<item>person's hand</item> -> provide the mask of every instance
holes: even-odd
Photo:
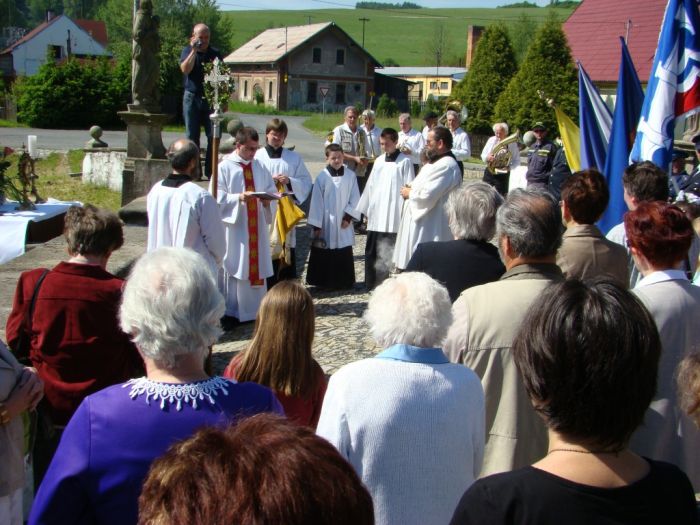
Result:
[[[43,396],[43,383],[34,368],[25,368],[16,385],[5,403],[5,405],[11,419],[25,411],[34,409]]]
[[[245,191],[239,194],[239,200],[244,203],[248,203],[251,199],[255,198],[250,191]]]
[[[346,218],[343,218],[341,222],[341,228],[344,229],[348,227],[351,223],[351,221]]]
[[[289,177],[283,174],[275,174],[277,175],[273,175],[273,180],[283,185],[285,185],[289,183]]]
[[[400,191],[400,193],[403,198],[404,199],[408,199],[410,195],[411,189],[411,187],[409,186],[403,186]]]
[[[487,157],[487,159],[489,162],[494,160],[495,156],[493,154],[489,154]]]
[[[201,46],[201,42],[198,36],[194,35],[192,35],[190,39],[190,45],[192,48],[193,49],[197,49]],[[200,45],[196,45],[196,44],[199,40],[200,41]]]
[[[408,155],[412,154],[412,152],[411,148],[404,144],[400,149],[401,152]]]
[[[368,164],[369,160],[366,158],[362,157],[358,157],[358,164],[362,165],[360,166],[365,166]]]

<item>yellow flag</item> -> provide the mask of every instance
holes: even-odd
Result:
[[[572,172],[580,171],[581,167],[580,152],[580,131],[578,126],[564,113],[558,107],[554,107],[560,135],[565,149],[565,154],[569,167]]]
[[[272,228],[270,241],[273,260],[278,259],[289,264],[290,260],[289,248],[286,244],[286,238],[288,234],[294,227],[305,215],[301,209],[294,203],[290,197],[286,196],[277,201],[278,206],[275,221]],[[278,191],[283,191],[283,187],[278,184],[277,187]]]

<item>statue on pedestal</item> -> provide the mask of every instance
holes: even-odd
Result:
[[[133,104],[128,106],[130,111],[149,112],[156,113],[160,111],[160,96],[159,92],[160,62],[159,58],[160,46],[160,38],[158,33],[160,22],[159,17],[152,14],[153,8],[152,0],[141,0],[139,8],[134,19],[133,34],[134,45],[132,59],[132,92]]]

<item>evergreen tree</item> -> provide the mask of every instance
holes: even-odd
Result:
[[[466,105],[469,115],[466,126],[468,131],[473,133],[490,134],[493,121],[493,111],[499,96],[517,70],[514,52],[505,26],[501,24],[496,24],[488,27],[477,44],[474,57],[470,68],[467,74],[455,87],[451,96]]]
[[[509,123],[511,129],[518,128],[522,131],[528,130],[536,121],[542,121],[550,131],[550,135],[554,136],[557,128],[554,112],[547,104],[546,100],[538,95],[541,91],[546,99],[553,99],[560,108],[575,122],[578,118],[578,94],[577,73],[571,57],[571,53],[560,23],[555,17],[550,17],[539,29],[520,69],[510,82],[499,98],[495,108],[495,118]]]

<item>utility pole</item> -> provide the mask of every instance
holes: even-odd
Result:
[[[364,49],[365,45],[365,23],[371,20],[365,17],[363,17],[358,19],[358,20],[362,22],[362,46]]]
[[[310,25],[311,23],[311,19],[314,18],[310,15],[307,15],[307,25]]]

